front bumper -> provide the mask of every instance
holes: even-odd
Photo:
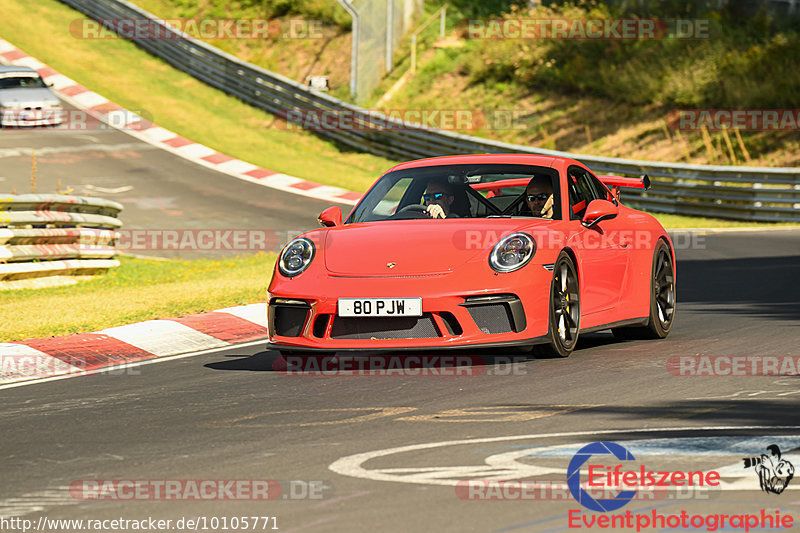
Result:
[[[540,265],[529,265],[517,271],[505,274],[483,271],[479,277],[468,272],[398,278],[340,277],[308,272],[291,280],[276,274],[270,287],[271,298],[268,307],[269,347],[282,350],[325,351],[372,351],[515,346],[545,342],[548,329],[548,305],[552,273]],[[350,318],[337,316],[338,297],[359,298],[404,298],[421,297],[423,316],[419,317]]]
[[[52,108],[54,109],[30,110],[18,110],[6,111],[0,114],[0,124],[3,127],[21,127],[54,126],[64,123],[64,109]]]

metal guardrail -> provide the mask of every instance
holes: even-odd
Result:
[[[118,254],[114,244],[121,223],[117,216],[123,206],[119,203],[98,198],[42,194],[0,195],[0,290],[56,286],[74,283],[78,280],[119,266],[119,261],[113,258]]]
[[[800,221],[800,168],[776,168],[700,165],[634,160],[575,154],[495,141],[403,123],[311,90],[292,80],[241,60],[165,25],[155,16],[124,0],[60,0],[92,18],[113,24],[114,20],[147,19],[160,33],[161,39],[132,38],[139,46],[198,79],[250,104],[291,121],[291,109],[352,116],[353,127],[339,130],[320,129],[316,134],[343,146],[393,159],[404,160],[454,154],[487,153],[530,153],[576,158],[597,172],[635,175],[646,173],[652,177],[654,187],[649,192],[626,192],[626,204],[651,211],[756,221]],[[388,127],[377,127],[376,119],[383,121]],[[167,33],[173,38],[162,38]]]

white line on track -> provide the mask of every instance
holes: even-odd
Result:
[[[42,512],[53,507],[75,505],[82,503],[74,498],[73,499],[69,491],[69,486],[59,486],[50,488],[0,500],[0,516],[6,519],[13,517],[21,517],[34,512]]]
[[[0,148],[0,158],[17,157],[29,157],[34,150],[37,156],[59,153],[86,152],[91,151],[116,152],[127,150],[141,151],[144,150],[154,150],[152,146],[140,143],[123,143],[119,144],[89,144],[74,146],[33,147]]]
[[[449,446],[503,442],[526,439],[533,440],[546,438],[627,434],[714,431],[766,430],[800,430],[800,426],[702,426],[700,427],[649,428],[639,429],[635,428],[612,430],[598,430],[541,434],[534,434],[442,441],[438,442],[410,445],[361,453],[341,458],[330,464],[328,468],[334,472],[345,476],[382,481],[386,481],[419,484],[418,480],[367,469],[362,466],[365,462],[373,459],[401,453],[438,448]],[[426,479],[424,484],[453,486],[458,483],[458,479]],[[454,469],[459,467],[450,467]]]

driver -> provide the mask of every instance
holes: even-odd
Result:
[[[549,219],[553,217],[553,206],[554,200],[551,180],[546,177],[533,177],[527,186],[525,194],[525,198],[527,205],[533,216],[547,218]]]
[[[450,209],[454,200],[454,193],[451,185],[443,181],[432,181],[428,183],[425,194],[423,194],[423,199],[427,207],[425,212],[432,218],[444,218],[457,216],[451,213]]]

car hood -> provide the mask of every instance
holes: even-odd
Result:
[[[43,104],[55,104],[60,103],[58,99],[48,88],[12,88],[0,90],[0,105],[8,106],[12,104],[19,106],[39,106]]]
[[[469,260],[490,250],[499,239],[508,234],[530,225],[530,221],[521,221],[517,219],[453,219],[449,220],[423,220],[389,221],[345,225],[328,230],[325,240],[324,260],[326,269],[332,274],[346,276],[373,277],[392,277],[412,275],[438,274],[451,272]]]

